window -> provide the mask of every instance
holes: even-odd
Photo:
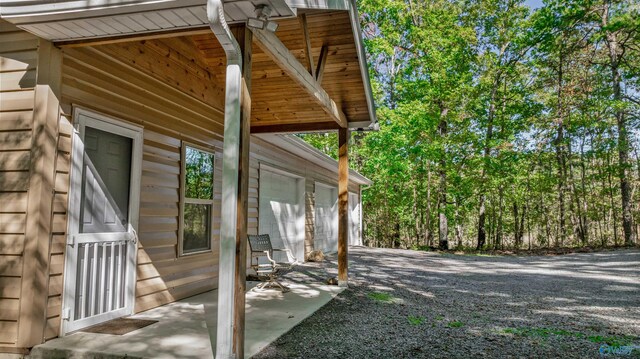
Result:
[[[190,254],[211,250],[212,221],[213,209],[214,154],[186,145],[183,151],[183,185],[182,228],[181,254]]]

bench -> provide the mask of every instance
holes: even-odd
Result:
[[[251,253],[251,267],[255,270],[258,277],[263,278],[261,283],[256,287],[261,289],[269,287],[274,288],[278,288],[284,293],[289,291],[289,288],[283,285],[277,278],[284,272],[292,269],[298,262],[294,256],[290,249],[273,248],[269,234],[263,234],[261,235],[247,235]],[[277,262],[274,257],[274,252],[284,252],[287,256],[289,262]]]

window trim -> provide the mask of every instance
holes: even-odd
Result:
[[[184,257],[214,252],[213,230],[215,207],[215,177],[216,153],[213,149],[191,143],[185,141],[181,141],[180,170],[180,190],[179,213],[178,239],[177,252],[177,257]],[[212,190],[213,198],[210,200],[186,198],[186,150],[188,146],[199,151],[209,154],[213,157],[212,165],[213,169],[213,173]],[[189,203],[194,204],[206,204],[211,206],[209,237],[209,242],[210,248],[206,249],[189,252],[184,253],[184,216],[185,204]]]

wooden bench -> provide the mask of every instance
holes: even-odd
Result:
[[[298,262],[290,249],[273,248],[269,234],[264,234],[260,235],[247,235],[251,253],[251,267],[255,270],[258,277],[263,278],[263,282],[256,287],[261,288],[273,287],[278,288],[284,293],[289,291],[289,288],[283,285],[277,278],[283,273],[293,268]],[[289,262],[277,262],[274,257],[274,252],[281,252],[286,253]]]

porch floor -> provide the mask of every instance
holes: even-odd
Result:
[[[211,291],[193,297],[136,314],[132,318],[157,320],[157,323],[124,335],[115,335],[78,332],[62,338],[55,339],[33,348],[31,358],[164,358],[214,358],[214,350],[211,343],[216,341],[217,291]],[[292,290],[285,294],[273,289],[262,289],[253,288],[257,283],[252,281],[246,284],[252,288],[247,292],[245,344],[245,359],[252,356],[319,309],[343,290],[339,287],[326,285],[322,282],[328,272],[320,273],[317,266],[310,265],[289,274],[284,282]]]

